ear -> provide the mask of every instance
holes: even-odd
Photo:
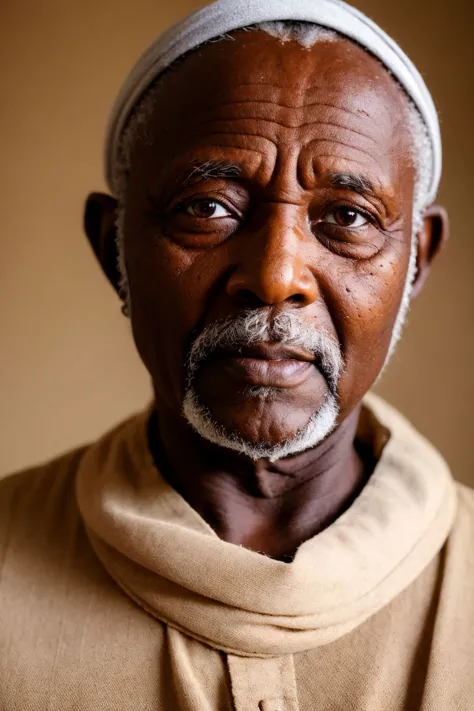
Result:
[[[449,235],[449,221],[447,213],[445,209],[438,205],[432,205],[426,209],[423,228],[417,235],[418,240],[417,261],[417,274],[411,294],[412,299],[416,297],[420,292],[431,269],[432,263],[434,259],[442,250],[446,245]]]
[[[86,200],[84,214],[84,229],[93,251],[101,266],[104,273],[116,292],[119,293],[119,286],[120,276],[117,264],[116,227],[117,201],[109,195],[101,193],[91,193]]]

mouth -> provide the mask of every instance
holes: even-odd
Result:
[[[314,374],[319,373],[314,355],[296,346],[290,346],[280,343],[265,342],[217,352],[213,356],[210,361],[214,367],[221,368],[231,377],[253,386],[270,387],[283,389],[297,387]]]

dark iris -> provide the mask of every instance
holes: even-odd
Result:
[[[207,218],[211,217],[215,214],[217,207],[216,202],[211,200],[199,200],[193,202],[190,206],[194,215],[200,218]]]
[[[359,212],[353,209],[346,207],[340,207],[335,210],[333,214],[336,221],[338,225],[345,227],[349,227],[353,225],[356,221],[359,216]]]

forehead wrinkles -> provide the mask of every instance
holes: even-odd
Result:
[[[223,95],[220,103],[214,98],[211,105],[204,107],[194,115],[193,123],[201,142],[207,136],[208,140],[249,147],[258,143],[264,151],[274,148],[291,147],[295,151],[304,153],[306,157],[305,163],[311,160],[308,154],[316,152],[322,157],[353,159],[357,163],[365,164],[385,173],[387,169],[387,160],[393,149],[393,123],[381,120],[385,110],[380,101],[371,97],[351,96],[344,100],[339,93],[312,87],[302,95],[285,87],[266,86],[268,96],[256,98],[255,93],[260,85],[249,84],[235,88],[236,99],[232,101]]]
[[[221,148],[226,159],[229,152],[245,151],[242,160],[247,168],[248,157],[262,156],[258,175],[271,178],[277,164],[283,166],[282,155],[292,153],[291,164],[303,163],[307,169],[297,172],[309,175],[327,167],[325,163],[350,162],[364,166],[372,181],[381,183],[396,180],[401,166],[398,158],[402,144],[399,119],[403,109],[403,97],[399,88],[377,63],[360,48],[345,42],[317,45],[309,52],[291,43],[284,45],[260,33],[247,33],[227,43],[208,44],[198,55],[189,58],[165,78],[161,88],[165,93],[161,100],[168,109],[157,119],[156,150],[173,160],[186,152],[198,149],[201,158],[217,157]]]
[[[261,32],[246,33],[236,31],[231,42],[219,42],[207,45],[189,57],[176,69],[165,76],[160,84],[165,93],[164,106],[170,106],[179,123],[182,117],[187,131],[196,120],[206,124],[214,121],[251,120],[255,118],[280,123],[283,127],[300,128],[305,121],[304,114],[313,110],[326,113],[324,120],[330,123],[336,118],[336,114],[347,114],[346,120],[336,121],[346,128],[365,135],[368,141],[374,133],[382,146],[393,132],[395,119],[402,109],[402,92],[393,79],[376,60],[355,44],[345,39],[330,43],[318,42],[310,49],[306,49],[294,42],[283,43]],[[379,135],[384,128],[386,136]]]
[[[230,110],[238,104],[251,108],[252,104],[263,106],[267,105],[271,107],[277,105],[282,109],[304,109],[315,105],[329,109],[338,109],[342,112],[350,114],[354,118],[363,118],[370,123],[378,124],[381,120],[391,122],[391,113],[377,95],[377,92],[369,91],[354,93],[330,90],[328,86],[318,84],[298,87],[292,86],[279,86],[275,84],[255,83],[241,83],[232,87],[232,98],[229,100],[229,89],[213,92],[212,102],[202,110],[202,116],[204,120],[211,118],[218,112],[225,118],[226,109]],[[368,107],[368,99],[372,100],[372,106]]]
[[[313,135],[314,129],[318,129],[327,137],[333,137],[348,145],[381,147],[392,133],[386,130],[385,135],[379,136],[381,131],[367,120],[347,110],[343,110],[315,102],[306,107],[291,108],[275,103],[264,103],[254,101],[250,102],[227,103],[224,116],[217,106],[206,119],[196,116],[194,125],[205,133],[214,135],[225,134],[257,135],[268,138],[274,142],[280,141],[284,143],[299,141],[303,146],[310,137],[313,141],[318,137]]]

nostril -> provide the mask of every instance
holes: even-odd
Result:
[[[296,305],[306,305],[307,301],[307,298],[302,294],[297,293],[291,296],[287,299],[287,301]]]
[[[264,304],[262,300],[255,293],[249,289],[240,289],[235,293],[234,298],[240,307],[241,306],[251,308],[261,308]]]

